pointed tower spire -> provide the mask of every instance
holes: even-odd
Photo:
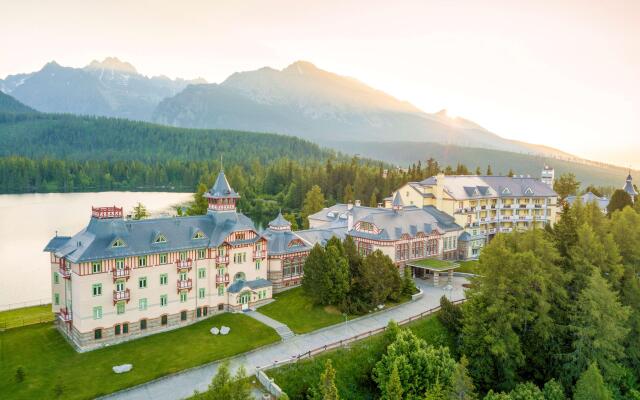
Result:
[[[214,184],[210,190],[203,195],[208,201],[208,209],[211,211],[235,211],[237,201],[240,197],[238,193],[233,190],[230,186],[223,171],[221,170],[218,175]]]
[[[393,200],[392,205],[393,210],[398,211],[402,210],[404,205],[399,191],[397,191],[395,195]]]

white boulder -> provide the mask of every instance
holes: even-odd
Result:
[[[220,334],[222,335],[226,335],[230,332],[230,328],[225,326],[222,326],[220,330]]]
[[[122,364],[124,365],[115,366],[112,368],[114,372],[118,374],[123,373],[129,372],[132,368],[132,364]]]

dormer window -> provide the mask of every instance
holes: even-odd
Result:
[[[474,188],[473,193],[474,196],[479,196],[480,194],[479,190],[476,188]]]
[[[534,194],[533,190],[529,187],[525,190],[525,194],[528,195],[532,195]]]
[[[204,239],[205,237],[204,233],[202,231],[198,231],[194,234],[193,239]]]
[[[372,223],[361,221],[359,225],[359,229],[360,231],[364,231],[373,232],[375,229],[374,225]]]
[[[291,241],[290,241],[288,245],[288,247],[295,247],[302,246],[305,244],[299,239],[295,239]]]
[[[155,239],[154,242],[155,243],[166,243],[167,241],[166,237],[162,234],[158,234]]]
[[[502,194],[505,195],[511,194],[511,190],[510,192],[509,188],[505,188],[502,190]]]
[[[126,245],[126,243],[121,239],[119,238],[115,240],[114,241],[111,246],[111,247],[116,248],[125,247]]]

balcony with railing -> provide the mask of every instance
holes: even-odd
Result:
[[[64,308],[60,308],[58,316],[64,322],[71,322],[72,320],[72,312],[66,307],[62,307]]]
[[[226,284],[230,282],[230,279],[229,274],[225,274],[223,275],[216,275],[216,284]]]
[[[219,264],[229,264],[229,256],[222,255],[218,255],[217,257],[216,255],[216,263]]]
[[[185,270],[186,270],[190,271],[192,267],[192,260],[189,258],[185,260],[176,260],[176,264],[177,268],[178,271]]]
[[[191,290],[192,288],[192,279],[190,278],[188,279],[181,280],[183,279],[181,279],[177,280],[177,288],[178,292],[182,291],[183,290]]]
[[[113,298],[114,306],[117,302],[121,301],[124,301],[129,302],[130,300],[130,289],[124,289],[122,290],[114,290],[113,293]]]
[[[123,267],[125,268],[113,268],[112,271],[113,280],[115,281],[118,279],[124,279],[128,280],[130,277],[131,272],[131,268],[127,266]]]
[[[265,257],[266,256],[266,252],[263,250],[255,250],[253,253],[253,259],[255,260],[257,259],[261,259]]]
[[[70,279],[71,277],[71,268],[70,266],[66,266],[63,265],[59,266],[59,275],[66,279]]]

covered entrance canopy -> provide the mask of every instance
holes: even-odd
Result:
[[[412,268],[412,274],[417,277],[431,281],[435,287],[443,284],[450,284],[453,280],[453,271],[460,266],[458,263],[450,261],[430,258],[426,258],[424,259],[414,260],[407,263],[406,265]],[[440,281],[440,275],[445,273],[447,277],[446,281]]]

